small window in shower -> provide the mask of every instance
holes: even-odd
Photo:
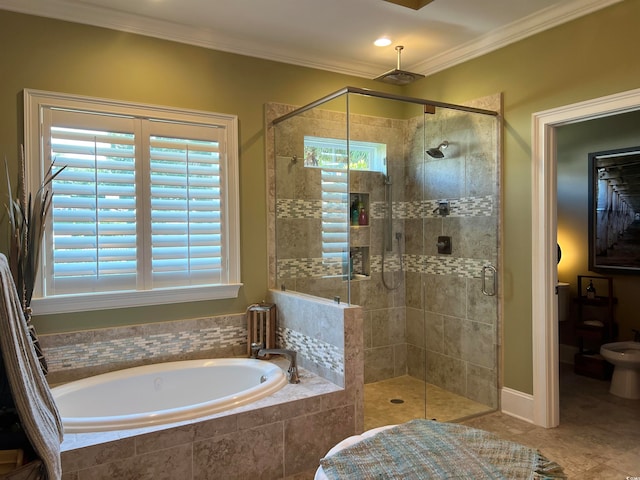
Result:
[[[304,136],[304,167],[338,169],[347,169],[347,165],[350,170],[372,171],[386,173],[386,144],[353,140],[349,141],[338,139]]]
[[[348,170],[369,171],[386,173],[386,144],[361,141],[349,141],[337,139],[305,136],[304,145],[305,167],[321,169],[322,213],[322,249],[323,275],[327,277],[339,276],[346,278],[351,275],[353,258],[349,246],[349,223]]]

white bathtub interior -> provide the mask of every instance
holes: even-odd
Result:
[[[193,419],[251,403],[274,393],[283,387],[287,382],[284,372],[278,365],[253,359],[210,359],[160,363],[111,372],[75,381],[54,388],[52,392],[62,418],[65,432],[72,433],[92,432],[127,429]]]

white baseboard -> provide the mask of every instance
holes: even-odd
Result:
[[[504,387],[501,391],[501,412],[530,423],[534,423],[534,408],[533,395],[528,394],[515,390]]]

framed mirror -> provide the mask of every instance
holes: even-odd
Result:
[[[640,146],[636,147],[590,153],[589,158],[589,269],[596,272],[607,273],[625,273],[640,274]]]

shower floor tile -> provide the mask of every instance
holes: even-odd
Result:
[[[407,375],[365,385],[364,392],[364,420],[365,430],[385,425],[402,423],[415,418],[424,418],[435,419],[439,421],[451,421],[492,411],[492,408],[422,381],[413,377]],[[425,387],[427,401],[425,410]]]

